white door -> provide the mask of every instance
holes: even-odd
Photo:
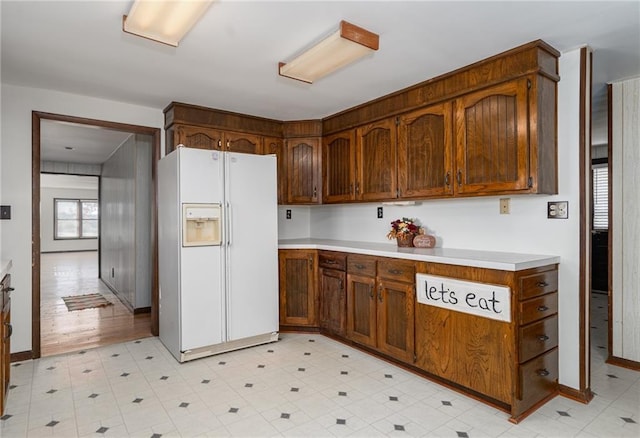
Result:
[[[226,174],[226,189],[228,221],[227,282],[227,316],[228,341],[235,340],[257,335],[278,331],[278,266],[277,243],[277,200],[276,157],[272,155],[259,155],[235,153],[227,153],[225,170]]]

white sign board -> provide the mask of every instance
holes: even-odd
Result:
[[[416,290],[418,303],[424,304],[506,322],[511,322],[511,292],[509,287],[483,283],[479,283],[423,274],[416,274]]]

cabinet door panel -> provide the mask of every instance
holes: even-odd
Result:
[[[376,346],[376,317],[375,278],[348,274],[347,279],[347,337],[355,342],[357,342],[374,347]]]
[[[452,163],[452,107],[450,103],[425,108],[400,117],[398,148],[398,177],[399,195],[403,198],[436,196],[449,195],[453,193]]]
[[[222,132],[218,130],[194,126],[182,125],[178,125],[175,129],[176,141],[176,145],[181,144],[188,147],[203,149],[220,149],[222,142]]]
[[[225,150],[232,152],[259,154],[262,148],[262,138],[259,136],[249,134],[237,133],[225,133]]]
[[[527,78],[498,85],[461,97],[456,102],[456,156],[457,162],[456,189],[457,193],[481,193],[504,192],[529,189],[529,169],[528,100]]]
[[[364,201],[391,199],[397,198],[397,166],[396,159],[397,151],[395,117],[357,129],[358,142],[357,165],[356,198]]]
[[[310,251],[291,250],[293,251],[281,251],[279,255],[280,305],[280,324],[312,326],[316,323],[316,288],[315,284],[316,260],[315,253]]]
[[[346,283],[346,273],[332,269],[320,269],[320,327],[330,333],[344,337],[345,331],[346,295],[345,289]]]
[[[354,182],[355,180],[355,146],[354,131],[351,130],[346,132],[333,135],[323,140],[323,202],[329,203],[336,202],[343,202],[352,200],[355,192]]]
[[[384,280],[380,280],[378,288],[377,319],[378,319],[377,332],[378,349],[398,359],[413,363],[414,351],[414,288],[413,284],[402,283]]]
[[[288,162],[287,166],[288,178],[288,203],[317,203],[320,198],[318,194],[319,152],[319,141],[316,137],[312,139],[303,139],[287,140],[287,148]]]
[[[415,310],[415,336],[416,366],[432,374],[453,381],[457,361],[453,353],[453,347],[456,342],[454,331],[454,316],[455,312],[437,307],[417,303]]]

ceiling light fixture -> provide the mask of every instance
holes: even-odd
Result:
[[[354,25],[345,21],[341,21],[339,29],[288,63],[279,63],[279,75],[309,83],[312,83],[318,79],[363,57],[377,50],[379,46],[379,36],[376,34]]]
[[[202,16],[214,0],[135,0],[128,15],[123,15],[123,31],[132,34],[176,47],[180,41]]]

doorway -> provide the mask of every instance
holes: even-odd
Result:
[[[83,266],[96,266],[96,271],[100,272],[102,242],[98,238],[98,251],[93,251],[93,257],[77,254],[57,260],[47,260],[45,265],[42,259],[41,217],[42,199],[40,190],[43,152],[42,145],[42,134],[43,126],[51,122],[77,126],[110,132],[118,131],[149,137],[150,153],[148,157],[150,170],[150,206],[149,255],[150,280],[147,287],[150,291],[150,313],[146,320],[144,330],[154,335],[158,333],[157,231],[156,205],[157,187],[156,179],[157,163],[160,157],[160,129],[70,116],[38,112],[34,111],[32,115],[32,282],[32,357],[37,358],[42,356],[42,333],[43,313],[41,309],[41,302],[43,298],[41,278],[44,268],[48,270],[53,266],[60,267],[54,269],[70,269],[76,272],[86,271],[90,273],[92,268],[79,269]],[[91,346],[101,345],[126,340],[135,334],[139,327],[129,326],[120,327],[120,337],[104,336],[97,343],[87,344]],[[69,168],[61,171],[57,169],[56,173],[73,173],[79,166],[71,164]],[[95,275],[96,288],[107,287]],[[123,300],[114,299],[111,306],[115,306]],[[97,266],[86,259],[97,259]],[[110,293],[102,289],[107,296]],[[108,310],[116,311],[114,307]]]

